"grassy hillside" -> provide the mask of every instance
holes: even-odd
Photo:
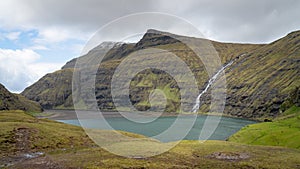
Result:
[[[300,107],[293,106],[271,122],[266,122],[255,124],[250,125],[243,128],[228,139],[232,142],[251,144],[249,145],[265,145],[280,146],[292,148],[300,149]]]
[[[300,150],[274,147],[251,146],[231,142],[219,141],[208,141],[204,143],[200,143],[197,141],[184,141],[171,150],[160,155],[148,158],[137,158],[139,159],[121,157],[110,153],[95,145],[86,135],[80,127],[73,126],[48,120],[37,119],[21,111],[0,111],[0,157],[0,168],[46,168],[222,168],[226,169],[239,168],[298,168],[300,165]],[[135,137],[141,137],[143,136],[127,133],[123,133]]]
[[[74,146],[80,146],[87,145],[92,143],[84,133],[82,129],[78,127],[67,125],[53,121],[38,119],[27,114],[23,111],[0,111],[0,125],[1,129],[0,134],[0,154],[5,156],[10,154],[21,153],[26,153],[40,151],[47,151],[59,148],[70,148]]]
[[[86,64],[92,66],[99,66],[95,60],[108,46],[113,48],[106,55],[104,60],[101,64],[96,76],[96,89],[95,93],[100,108],[108,110],[114,108],[110,92],[110,82],[116,67],[117,67],[127,55],[141,49],[152,48],[162,49],[175,54],[183,60],[191,69],[195,75],[200,89],[201,89],[209,78],[201,61],[192,50],[182,43],[168,36],[159,34],[161,32],[147,32],[141,40],[135,44],[117,44],[113,47],[113,44],[109,43],[102,44],[79,58],[86,60]],[[73,69],[77,59],[73,59],[66,64],[61,70],[46,75],[37,82],[23,91],[22,95],[32,100],[39,102],[43,107],[48,109],[63,108],[72,108],[71,87],[71,82],[74,69]],[[167,96],[167,111],[172,112],[177,112],[180,101],[179,88],[175,81],[171,79],[169,75],[163,72],[149,69],[139,73],[132,81],[130,90],[132,102],[137,109],[146,110],[150,105],[148,101],[148,96],[150,92],[156,88],[163,90]],[[211,42],[219,53],[222,62],[225,63],[239,55],[245,52],[249,52],[263,45],[238,44]],[[208,43],[208,40],[191,38],[194,43]],[[86,79],[84,76],[82,80],[84,83]],[[155,56],[159,58],[159,54]],[[192,105],[195,99],[192,100]]]
[[[227,63],[234,59],[234,63],[226,69],[227,95],[226,106],[224,112],[233,116],[249,118],[276,117],[280,112],[281,106],[288,96],[289,92],[300,86],[299,76],[300,72],[299,66],[300,62],[299,58],[300,54],[300,31],[296,31],[270,44],[245,44],[223,43],[188,37],[183,37],[191,42],[192,44],[200,46],[204,43],[210,42],[215,48],[223,64]],[[111,95],[111,81],[113,74],[116,69],[128,55],[140,50],[150,48],[162,49],[174,54],[187,64],[193,73],[197,81],[199,93],[203,90],[209,78],[205,68],[203,64],[193,51],[184,44],[175,39],[168,33],[163,33],[151,30],[147,32],[139,42],[135,44],[116,44],[105,56],[104,62],[101,63],[96,75],[95,93],[100,109],[105,110],[114,110],[115,108]],[[165,93],[167,103],[165,111],[172,112],[178,112],[179,108],[181,102],[188,103],[192,109],[195,99],[191,96],[185,100],[181,100],[179,84],[187,81],[177,82],[165,72],[152,69],[147,69],[137,74],[130,83],[130,95],[131,103],[139,110],[148,110],[150,107],[149,96],[154,89],[159,89]],[[26,89],[21,94],[30,99],[37,101],[45,108],[55,109],[56,108],[72,108],[71,86],[72,74],[76,60],[77,59],[73,59],[64,66],[63,69],[47,75],[42,78],[36,83]],[[107,48],[102,44],[80,58],[86,60],[88,66],[99,66],[95,59]],[[206,112],[210,109],[210,91],[202,97],[202,105],[199,111]],[[166,54],[162,53],[150,54],[160,60]],[[176,64],[169,60],[169,65],[174,66],[175,76],[182,76],[180,73],[176,75]],[[89,101],[77,100],[84,107],[88,107]],[[86,77],[81,77],[83,84],[88,82]],[[146,64],[146,62],[140,62],[137,55],[136,62],[140,64]],[[211,67],[217,66],[212,62]],[[105,44],[111,47],[114,44]],[[176,37],[182,37],[178,35],[173,35]]]
[[[43,108],[47,109],[54,108],[58,106],[65,107],[65,108],[72,107],[73,104],[72,99],[72,83],[73,69],[65,69],[54,72],[55,73],[50,73],[41,78],[38,82],[27,88],[22,94],[24,96],[31,100],[34,100],[40,103]]]
[[[99,148],[91,149],[82,149],[75,152],[71,151],[66,153],[51,154],[51,159],[55,162],[63,165],[67,168],[80,168],[78,167],[87,168],[156,168],[160,169],[171,168],[221,168],[225,169],[246,168],[264,168],[268,169],[277,168],[295,168],[299,167],[300,153],[298,150],[286,149],[271,147],[247,146],[239,144],[220,141],[208,141],[202,144],[196,141],[183,141],[174,148],[167,152],[154,157],[137,159],[126,158],[113,155]],[[39,160],[35,160],[37,163]]]
[[[29,100],[23,96],[22,95],[10,93],[1,83],[0,85],[0,110],[22,110],[30,112],[41,112],[42,110],[41,106],[36,102],[34,101]]]
[[[291,33],[284,37],[272,43],[259,48],[245,56],[245,58],[236,62],[226,73],[227,87],[227,98],[225,112],[229,112],[231,115],[238,116],[249,117],[276,116],[280,113],[279,108],[289,95],[289,93],[300,86],[300,31],[296,31]]]

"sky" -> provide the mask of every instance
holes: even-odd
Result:
[[[216,0],[115,0],[79,0],[75,1],[69,0],[9,0],[0,2],[0,82],[4,85],[12,92],[18,93],[20,92],[46,74],[59,69],[68,61],[75,57],[80,56],[83,48],[88,41],[95,33],[99,28],[114,20],[127,15],[143,12],[160,12],[180,17],[186,20],[196,27],[206,38],[224,42],[255,43],[269,43],[295,30],[300,30],[300,1],[296,0],[228,0],[224,1]],[[113,35],[108,34],[107,36],[114,40]]]

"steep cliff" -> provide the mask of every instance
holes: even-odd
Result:
[[[285,101],[291,91],[300,86],[299,76],[300,72],[300,40],[299,31],[291,33],[285,37],[269,44],[244,44],[224,43],[189,37],[185,37],[155,30],[149,30],[140,41],[135,44],[115,43],[103,43],[80,58],[86,59],[90,66],[99,66],[96,76],[95,93],[99,108],[106,110],[114,110],[115,106],[111,97],[111,80],[115,70],[122,61],[129,55],[142,49],[152,48],[163,49],[176,55],[187,64],[195,76],[200,93],[204,88],[208,81],[209,77],[203,64],[193,51],[178,39],[183,38],[193,43],[193,45],[202,45],[200,44],[210,42],[218,53],[218,54],[223,65],[234,60],[233,64],[225,70],[227,81],[227,98],[224,113],[235,116],[251,118],[266,116],[275,116],[280,113],[281,106]],[[181,101],[180,90],[176,81],[168,74],[160,70],[152,69],[148,69],[138,73],[130,82],[130,99],[132,104],[139,110],[145,110],[150,109],[149,96],[154,89],[159,89],[165,93],[167,101],[166,111],[171,112],[177,112]],[[72,100],[71,96],[72,88],[72,75],[73,71],[80,71],[74,69],[76,58],[69,62],[60,70],[45,76],[36,83],[26,89],[21,94],[30,99],[37,101],[45,108],[72,108]],[[208,93],[201,98],[202,104],[199,111],[207,111],[210,104],[210,90]],[[104,57],[101,64],[96,61],[102,49],[106,49],[109,45],[110,49]],[[159,54],[153,54],[159,58]],[[171,60],[170,65],[174,64]]]

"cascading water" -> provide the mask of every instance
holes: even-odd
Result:
[[[229,66],[232,65],[233,61],[231,61],[224,66],[215,74],[210,78],[207,85],[203,91],[199,94],[197,98],[194,106],[192,110],[193,113],[196,113],[200,107],[201,101],[201,99],[200,101],[202,95],[206,93],[211,85],[215,82],[221,72]]]

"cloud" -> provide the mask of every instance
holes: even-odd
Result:
[[[300,20],[295,18],[300,17],[300,1],[293,0],[283,1],[272,1],[268,0],[252,1],[246,1],[231,0],[227,1],[221,1],[217,3],[210,3],[202,4],[201,1],[194,5],[194,7],[190,8],[190,14],[192,18],[197,12],[199,20],[203,20],[203,23],[206,23],[208,28],[213,32],[214,39],[223,41],[240,42],[251,42],[255,43],[264,42],[270,42],[283,36],[292,31],[300,29]],[[204,5],[200,13],[197,7]],[[198,27],[202,27],[200,23]]]
[[[1,49],[0,58],[0,82],[4,83],[13,91],[20,91],[25,87],[24,85],[30,84],[44,74],[59,68],[62,64],[53,62],[65,62],[71,58],[78,55],[80,50],[93,34],[102,26],[113,20],[126,15],[141,12],[159,12],[171,14],[185,19],[194,25],[208,38],[219,41],[234,42],[259,43],[265,43],[273,41],[283,36],[292,31],[300,29],[300,1],[296,0],[254,0],[250,1],[230,0],[226,1],[200,0],[187,0],[183,1],[177,0],[150,0],[146,1],[136,0],[78,0],[75,2],[71,0],[21,0],[0,1],[0,40],[6,40],[3,48],[20,49],[20,50]],[[133,24],[125,23],[114,30],[108,31],[105,39],[118,40],[126,37],[116,37],[118,32],[125,30],[130,34],[139,28],[145,28],[142,18]],[[184,34],[189,35],[189,31],[181,30],[176,30],[177,26],[164,22],[159,24],[167,31],[173,31]],[[159,17],[152,22],[159,22]],[[28,31],[32,36],[25,36]],[[7,42],[8,39],[14,42]],[[146,26],[152,28],[150,24]]]
[[[14,40],[18,40],[21,33],[22,32],[11,32],[9,33],[8,33],[4,36],[8,39],[14,41]]]
[[[207,36],[214,39],[222,41],[251,42],[269,42],[296,29],[300,29],[300,1],[294,0],[265,0],[243,1],[236,0],[222,1],[200,0],[185,0],[187,1],[171,0],[162,1],[156,0],[143,1],[137,0],[132,0],[128,1],[124,0],[117,1],[111,0],[88,0],[79,0],[75,2],[70,0],[53,0],[49,1],[27,0],[20,1],[14,0],[2,1],[0,7],[0,18],[4,26],[30,28],[34,27],[40,30],[41,39],[45,39],[50,42],[61,41],[70,38],[80,38],[81,35],[90,35],[100,27],[112,20],[122,16],[138,12],[161,12],[173,14],[186,19],[195,25]],[[136,25],[125,25],[134,27]]]
[[[32,50],[28,49],[17,50],[5,49],[0,49],[0,83],[4,84],[10,91],[15,92],[21,92],[24,88],[33,83],[47,73],[59,69],[63,64],[55,63],[42,63],[38,62],[41,56]]]
[[[89,34],[85,35],[81,32],[76,30],[68,29],[57,27],[49,27],[40,30],[38,36],[35,40],[36,43],[39,44],[57,43],[66,41],[72,39],[82,40],[88,38]]]
[[[29,49],[34,50],[48,50],[50,49],[45,46],[41,45],[33,45],[35,46],[30,46]]]

